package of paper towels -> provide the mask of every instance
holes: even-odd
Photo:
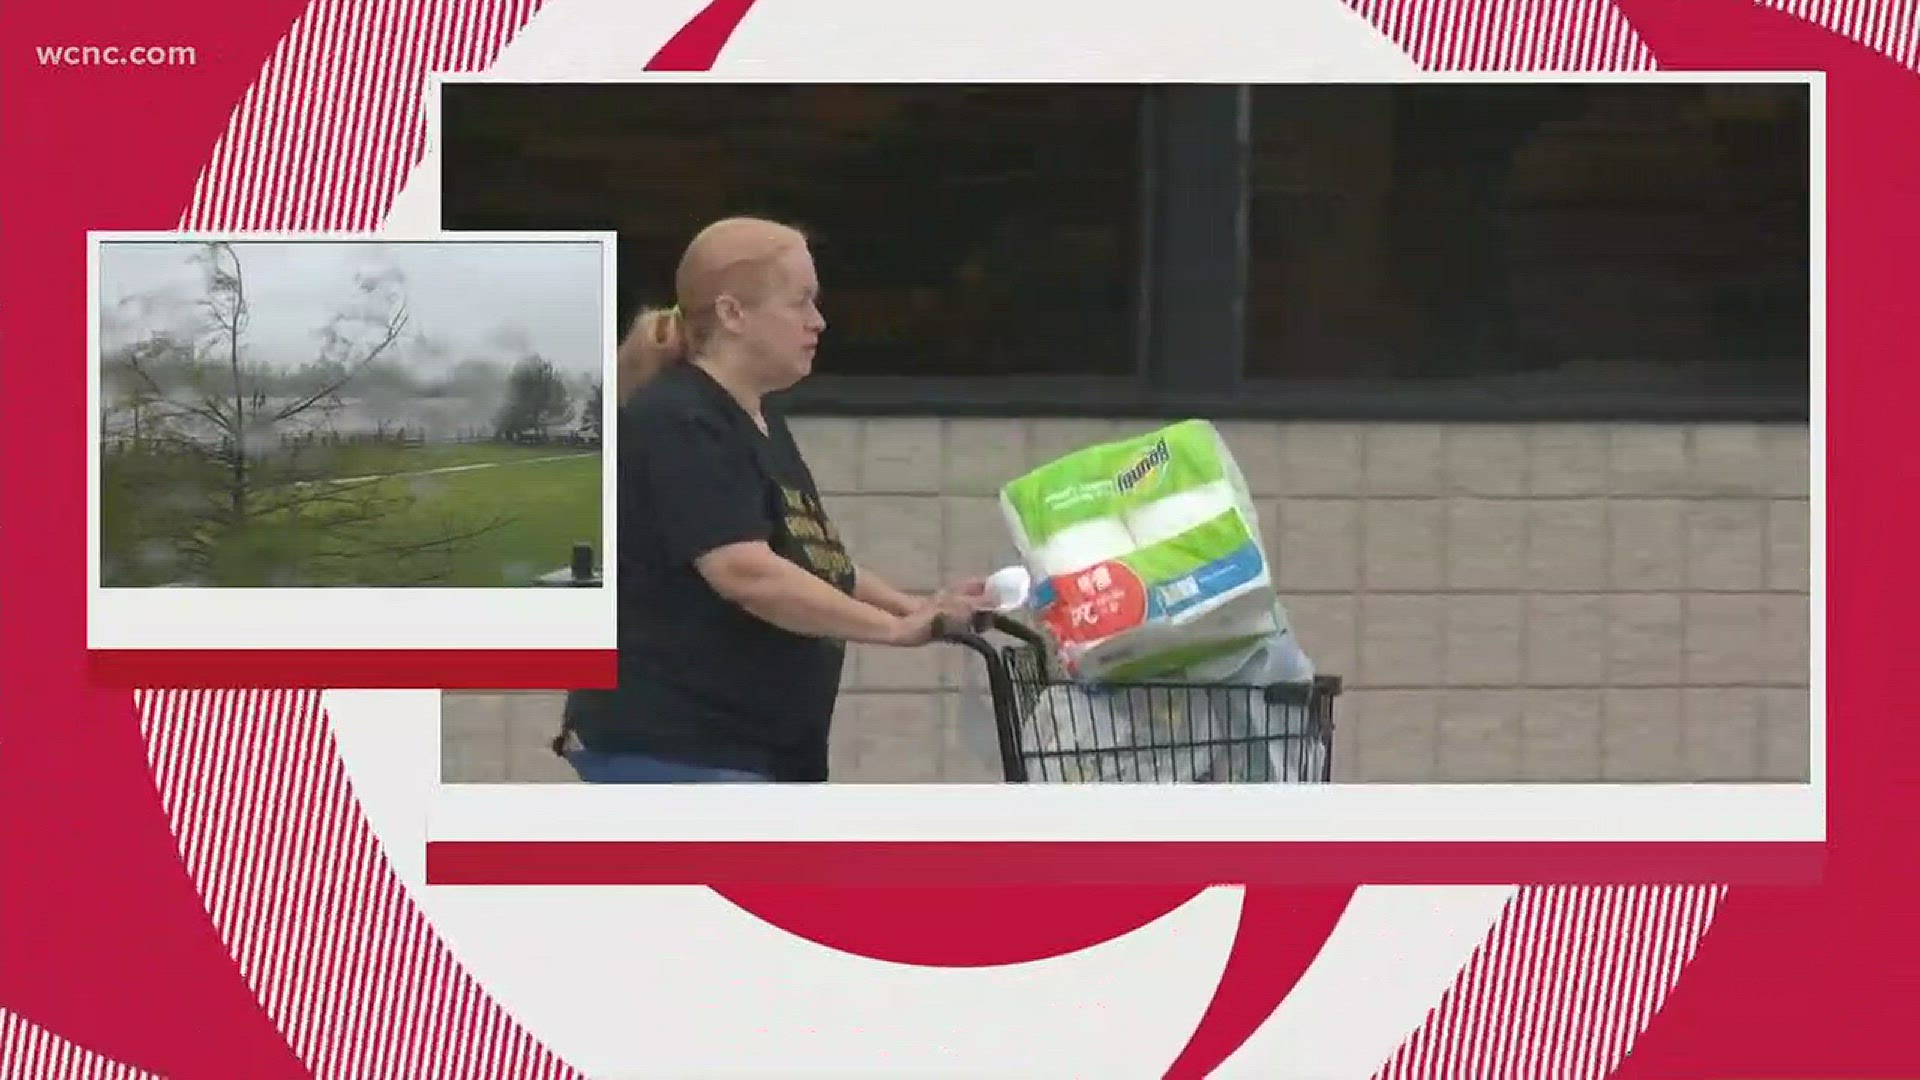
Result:
[[[999,497],[1011,534],[1034,582],[1030,601],[1055,637],[1063,667],[1077,680],[1104,681],[1144,678],[1245,656],[1276,629],[1275,598],[1256,513],[1243,476],[1216,428],[1203,420],[1188,420],[1141,436],[1084,448],[1047,464],[1003,486]]]

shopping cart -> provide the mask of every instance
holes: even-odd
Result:
[[[1333,705],[1342,688],[1339,676],[1317,675],[1310,681],[1270,684],[1144,682],[1089,689],[1055,672],[1046,637],[1021,621],[986,612],[970,621],[943,618],[935,622],[934,637],[969,649],[983,659],[1006,782],[1330,782],[1332,774]],[[999,646],[983,635],[994,631],[1016,640]]]

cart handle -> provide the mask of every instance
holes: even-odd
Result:
[[[1037,632],[1018,620],[992,611],[979,611],[966,618],[944,615],[937,616],[933,623],[933,636],[936,640],[965,644],[987,632],[1000,632],[1020,639],[1025,643],[1039,647],[1046,647],[1045,639]]]
[[[1038,633],[1015,620],[993,612],[983,611],[965,619],[944,615],[936,616],[931,626],[933,639],[959,645],[979,655],[985,664],[1005,776],[1008,782],[1024,782],[1026,778],[1025,762],[1020,754],[1011,720],[1018,715],[1018,706],[1008,666],[1002,653],[982,635],[990,629],[1008,634],[1042,650],[1044,657],[1045,641]]]

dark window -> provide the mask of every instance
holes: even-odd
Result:
[[[453,85],[442,87],[443,224],[459,230],[613,229],[619,232],[619,310],[623,324],[642,303],[671,303],[672,274],[686,243],[703,224],[729,214],[762,213],[798,225],[812,233],[830,330],[822,358],[822,377],[1132,376],[1138,372],[1141,87],[1087,85],[909,86],[851,85]]]
[[[1465,388],[1542,398],[1622,394],[1806,393],[1809,375],[1809,95],[1805,85],[1508,85],[1272,86],[1252,89],[1246,369],[1249,379]]]
[[[725,214],[760,213],[795,222],[814,236],[830,329],[819,372],[794,392],[793,407],[817,411],[1153,416],[1805,418],[1810,387],[1810,91],[1805,84],[1552,83],[1337,85],[452,84],[442,88],[442,223],[454,230],[617,230],[622,328],[640,304],[668,302],[675,263],[696,229]]]

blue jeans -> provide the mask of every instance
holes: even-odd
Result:
[[[567,760],[582,780],[588,783],[742,783],[769,782],[770,776],[747,770],[689,764],[642,754],[575,748],[566,753]]]

